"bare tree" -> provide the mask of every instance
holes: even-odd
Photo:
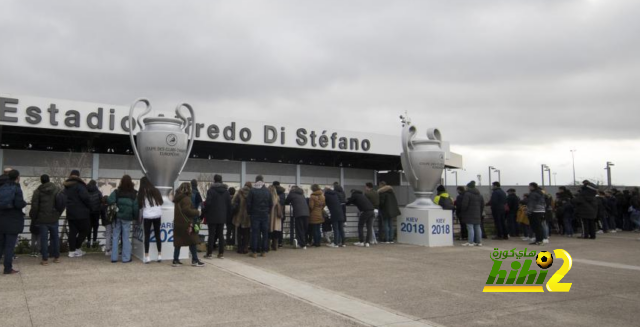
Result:
[[[207,192],[213,183],[214,178],[214,174],[212,173],[200,173],[197,177],[198,184],[198,188],[200,193],[203,198],[206,197]]]

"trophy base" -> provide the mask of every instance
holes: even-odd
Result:
[[[419,209],[419,210],[434,209],[442,209],[442,207],[434,203],[435,202],[431,199],[433,192],[415,192],[416,197],[417,197],[415,201],[407,205],[406,204],[406,208]]]
[[[402,209],[402,214],[398,221],[397,229],[398,243],[416,245],[430,247],[436,247],[453,246],[454,241],[453,232],[453,211],[440,208],[420,209],[406,207]]]

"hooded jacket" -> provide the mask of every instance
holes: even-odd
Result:
[[[598,203],[596,197],[596,191],[593,189],[586,186],[583,186],[573,199],[572,204],[574,205],[576,218],[579,219],[596,220],[598,213]]]
[[[464,224],[481,224],[481,220],[482,212],[484,206],[483,204],[484,200],[479,191],[474,187],[472,188],[468,188],[462,195],[461,203],[457,205],[459,216]]]
[[[0,209],[0,234],[19,234],[23,231],[25,219],[22,210],[26,205],[20,185],[11,181],[7,178],[0,187],[3,188],[14,188],[15,196],[13,202],[13,208],[5,209]]]
[[[96,185],[90,184],[88,185],[87,186],[87,190],[89,194],[90,202],[90,208],[91,214],[98,214],[101,212],[102,206],[102,199],[103,195],[102,194]]]
[[[58,222],[60,214],[55,208],[55,202],[56,196],[60,190],[55,184],[51,182],[43,183],[34,191],[31,202],[31,207],[29,215],[35,222],[36,225],[52,224]]]
[[[537,188],[530,192],[527,198],[522,200],[523,204],[527,205],[527,214],[530,215],[533,213],[546,213],[546,201],[545,196],[539,188]]]
[[[299,188],[293,188],[290,192],[285,200],[285,205],[292,205],[293,209],[293,215],[295,218],[302,217],[309,217],[310,215],[309,205],[307,203],[306,199],[305,199],[303,190]]]
[[[126,221],[132,221],[138,217],[139,213],[139,205],[137,199],[137,191],[129,192],[125,193],[119,189],[117,189],[112,192],[108,198],[107,203],[111,205],[112,204],[117,204],[118,211],[116,215],[116,219]]]
[[[247,197],[247,209],[249,216],[254,217],[264,217],[268,218],[272,207],[273,207],[273,200],[270,193],[267,188],[262,181],[257,181],[259,182],[254,183],[252,188]]]
[[[250,228],[250,218],[247,211],[246,200],[251,188],[245,186],[235,194],[232,202],[233,210],[233,225],[239,228]]]
[[[204,213],[207,220],[207,224],[225,224],[232,211],[231,198],[226,185],[221,183],[214,183],[207,192],[204,210]]]
[[[195,245],[199,243],[199,236],[197,232],[188,233],[189,224],[190,226],[193,222],[193,217],[197,217],[199,213],[198,210],[193,207],[191,197],[183,193],[176,194],[174,201],[175,206],[174,217],[174,247]]]
[[[309,224],[321,224],[324,222],[323,211],[326,204],[324,196],[322,190],[317,190],[312,193],[309,199],[309,203],[310,215]]]
[[[89,219],[91,211],[90,208],[90,197],[85,182],[77,176],[72,176],[64,182],[65,193],[66,197],[66,213],[67,219],[74,220]]]
[[[363,212],[368,211],[374,211],[374,206],[365,196],[362,191],[358,190],[353,190],[350,197],[347,202],[347,205],[356,205],[359,211]]]
[[[337,193],[339,200],[341,204],[346,204],[347,201],[346,194],[343,187],[340,185],[334,185],[334,191]]]
[[[325,190],[324,194],[325,198],[326,205],[329,210],[331,217],[332,222],[345,222],[344,215],[342,209],[342,205],[339,200],[337,192],[333,190]]]
[[[398,205],[398,202],[393,189],[391,186],[387,185],[388,186],[381,187],[378,191],[380,198],[380,211],[382,215],[385,219],[391,219],[400,216],[401,212]]]
[[[519,209],[520,202],[520,198],[514,193],[511,193],[507,195],[507,203],[509,210],[510,214],[514,215],[514,217],[517,213]]]

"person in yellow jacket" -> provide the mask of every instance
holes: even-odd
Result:
[[[437,195],[434,200],[435,204],[440,205],[443,209],[448,210],[452,210],[454,209],[454,205],[453,201],[450,196],[446,191],[446,189],[443,185],[439,185],[437,189]]]

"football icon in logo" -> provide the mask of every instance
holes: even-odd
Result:
[[[539,267],[543,269],[547,269],[552,266],[553,260],[553,256],[550,252],[546,251],[542,251],[536,255],[536,263]]]
[[[169,134],[166,139],[167,144],[170,146],[175,146],[177,143],[177,136],[174,134]]]

